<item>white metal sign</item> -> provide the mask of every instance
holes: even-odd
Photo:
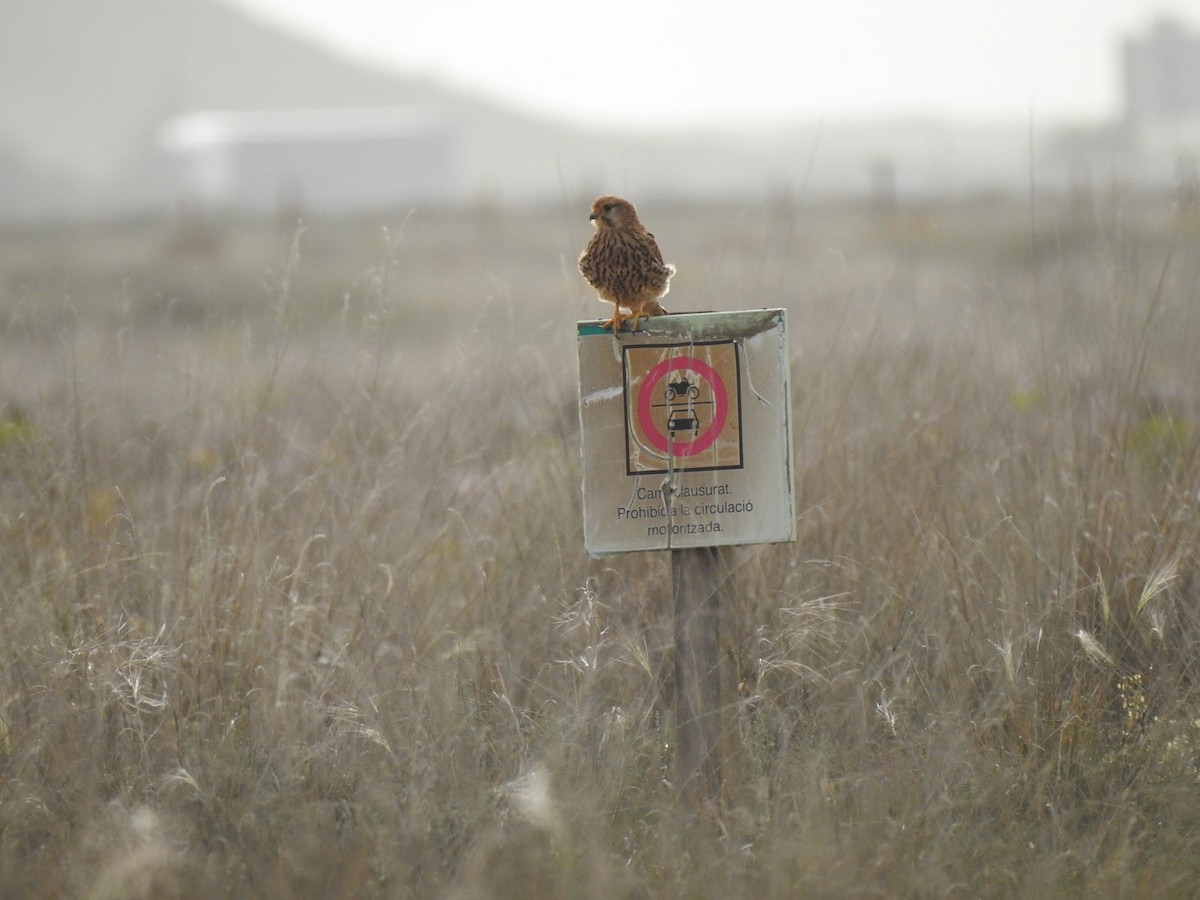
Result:
[[[584,534],[587,553],[599,555],[628,551],[787,541],[795,539],[788,343],[785,309],[655,316],[641,321],[638,332],[613,332],[595,322],[578,322],[580,405],[583,445]]]

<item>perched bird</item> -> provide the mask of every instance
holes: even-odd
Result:
[[[636,331],[639,318],[665,314],[665,310],[658,301],[669,291],[669,280],[675,273],[675,267],[664,262],[653,235],[643,226],[632,203],[622,198],[605,195],[594,200],[590,217],[596,229],[579,260],[578,267],[583,277],[597,292],[600,298],[615,305],[613,316],[604,326],[619,331],[623,321],[622,308],[629,310]]]

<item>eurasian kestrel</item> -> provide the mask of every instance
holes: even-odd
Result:
[[[664,263],[654,237],[642,224],[633,205],[625,199],[606,195],[594,200],[590,217],[596,229],[579,260],[578,267],[585,280],[596,290],[600,298],[615,305],[613,316],[604,326],[619,331],[623,321],[622,308],[629,309],[633,323],[632,329],[636,330],[639,318],[667,313],[658,301],[669,291],[669,280],[675,273],[675,266]]]

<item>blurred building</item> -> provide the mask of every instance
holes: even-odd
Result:
[[[375,209],[418,203],[448,203],[461,199],[460,146],[454,126],[431,111],[404,109],[336,109],[319,111],[201,112],[176,118],[165,125],[159,139],[169,159],[180,196],[205,208],[226,211],[260,212],[287,206],[311,206],[339,212]]]
[[[1145,35],[1125,39],[1122,44],[1124,104],[1124,127],[1138,163],[1155,180],[1180,176],[1181,170],[1194,169],[1200,156],[1200,37],[1180,21],[1166,17],[1157,20]]]
[[[1178,20],[1162,18],[1156,21],[1147,36],[1127,38],[1122,45],[1125,115],[1130,122],[1145,122],[1166,119],[1194,118],[1200,115],[1200,39]]]
[[[1053,163],[1064,171],[1067,188],[1083,194],[1100,185],[1121,184],[1149,190],[1179,189],[1195,183],[1200,163],[1200,37],[1181,21],[1166,16],[1153,22],[1142,34],[1124,37],[1118,45],[1123,107],[1120,115],[1105,123],[1060,127],[1051,147]]]

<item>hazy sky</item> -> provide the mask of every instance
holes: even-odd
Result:
[[[435,75],[446,83],[496,97],[522,107],[588,124],[669,125],[725,119],[826,118],[927,114],[984,120],[1087,121],[1115,116],[1120,110],[1119,37],[1146,31],[1155,18],[1168,13],[1200,31],[1200,0],[831,0],[824,2],[777,0],[502,0],[225,0],[271,21],[284,23],[341,52],[403,71]]]

